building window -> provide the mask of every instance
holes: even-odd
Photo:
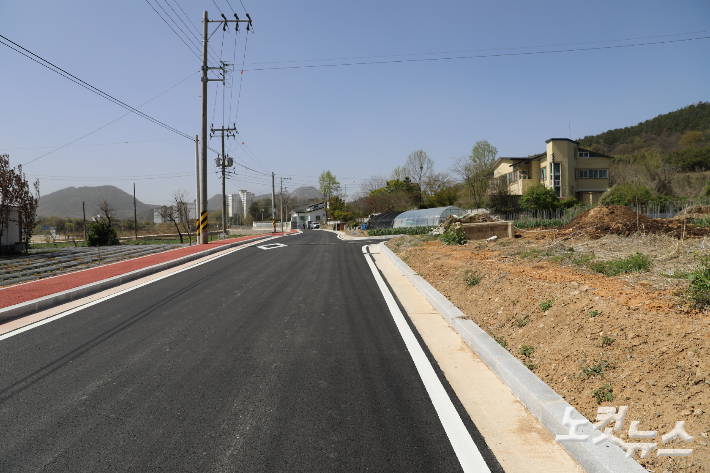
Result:
[[[545,167],[541,167],[540,170],[540,181],[543,181],[543,183],[546,179],[546,173],[547,169]]]
[[[316,215],[316,217],[315,215],[316,221],[320,221],[320,217],[321,217],[320,215]]]
[[[529,174],[529,170],[525,169],[521,169],[519,172],[520,174],[520,178],[521,180],[530,179]]]
[[[518,181],[518,171],[513,171],[513,183],[517,183]]]
[[[552,187],[556,190],[557,197],[561,197],[561,167],[560,163],[553,163],[552,166]]]
[[[579,158],[588,158],[589,156],[589,152],[579,152],[578,155]]]
[[[579,178],[608,178],[608,169],[580,169],[579,172]]]

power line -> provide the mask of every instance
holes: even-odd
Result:
[[[5,37],[0,35],[1,38],[9,42],[37,58],[35,59],[0,40],[0,43],[38,63],[67,79],[116,104],[151,121],[156,124],[187,138],[193,140],[190,136],[151,117],[135,108],[130,106],[73,75],[35,54],[23,47]]]
[[[149,5],[158,15],[165,23],[178,37],[190,50],[198,59],[199,60],[200,58],[198,54],[194,51],[192,47],[187,44],[183,39],[172,27],[153,6],[149,1],[150,0],[146,0],[146,1]],[[157,5],[160,6],[160,4]]]
[[[172,138],[168,138],[145,140],[140,140],[126,141],[103,143],[98,143],[88,144],[69,146],[65,145],[57,147],[57,146],[28,147],[8,148],[0,148],[0,150],[17,150],[40,149],[44,149],[68,147],[84,147],[97,146],[110,145],[123,144],[140,143],[156,141],[173,140],[180,139],[177,137]],[[122,116],[129,115],[127,114]]]
[[[72,141],[49,152],[23,164],[25,165],[29,164],[70,145],[107,127],[117,121],[132,113],[130,110],[129,112],[96,129]],[[154,100],[171,90],[182,83],[186,81],[195,75],[200,72],[198,72],[190,75],[181,81],[140,105],[138,106],[141,107]]]
[[[246,72],[255,71],[275,70],[298,69],[304,69],[326,67],[353,66],[364,65],[406,63],[442,61],[445,60],[470,59],[499,57],[520,56],[557,53],[587,51],[615,49],[642,46],[665,44],[691,41],[709,39],[710,36],[703,37],[689,38],[684,39],[634,44],[572,49],[541,51],[514,53],[482,55],[462,56],[435,58],[405,59],[401,60],[377,61],[346,63],[293,66],[276,67],[245,69]]]
[[[199,45],[200,42],[199,35],[203,34],[202,33],[191,20],[189,15],[187,15],[180,5],[177,0],[173,0],[178,7],[193,27],[197,33],[196,35],[185,25],[188,30],[192,33],[196,40]],[[212,51],[215,55],[216,53],[208,43],[208,49]],[[182,20],[179,14],[176,13],[177,16]],[[167,0],[164,1],[170,6]]]
[[[502,48],[496,48],[452,51],[413,53],[385,55],[346,57],[342,57],[322,59],[306,59],[298,60],[278,61],[260,62],[250,63],[250,65],[273,64],[278,64],[302,62],[310,62],[359,59],[369,59],[395,57],[417,56],[426,55],[452,54],[478,52],[507,50],[555,47],[579,45],[638,40],[645,39],[651,39],[705,33],[710,30],[692,32],[672,34],[621,39],[605,40],[586,42],[531,46],[522,46]]]

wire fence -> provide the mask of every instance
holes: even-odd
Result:
[[[710,206],[710,196],[703,196],[694,198],[671,200],[655,203],[641,204],[637,206],[633,204],[627,206],[630,210],[646,216],[650,218],[663,218],[665,219],[675,217],[680,212],[694,206]],[[568,209],[563,209],[559,208],[555,209],[534,211],[524,211],[494,214],[499,218],[509,221],[554,221],[567,223],[589,208],[588,206],[580,206]]]

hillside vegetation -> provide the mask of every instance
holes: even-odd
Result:
[[[614,156],[618,162],[630,162],[643,160],[644,156],[653,155],[654,159],[659,159],[679,171],[710,170],[710,102],[699,102],[680,109],[645,121],[633,126],[611,130],[592,136],[587,136],[579,140],[580,146]]]

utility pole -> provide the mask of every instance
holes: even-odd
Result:
[[[239,23],[247,23],[247,33],[252,25],[252,20],[247,13],[247,20],[240,20],[236,13],[234,14],[235,20],[229,20],[222,14],[222,20],[209,20],[207,10],[203,14],[202,75],[201,79],[202,83],[202,106],[201,129],[202,142],[201,151],[201,159],[200,212],[198,228],[198,233],[200,236],[200,244],[208,244],[208,232],[202,232],[207,226],[207,111],[208,107],[207,86],[209,81],[223,81],[224,77],[220,79],[208,79],[208,73],[210,69],[223,69],[223,67],[208,67],[208,42],[211,35],[209,33],[209,23],[215,23],[222,24],[224,32],[226,30],[228,23],[235,23],[237,33],[239,29]],[[219,26],[218,24],[215,33]]]
[[[196,176],[196,187],[195,210],[195,215],[199,226],[200,212],[200,164],[199,141],[199,136],[195,134],[195,154]]]
[[[83,216],[83,222],[84,234],[84,238],[85,244],[87,241],[86,225],[85,208],[85,202],[82,202]]]
[[[271,173],[272,181],[272,216],[273,224],[272,222],[273,229],[273,233],[275,233],[276,224],[275,223],[275,195],[274,176],[274,172]]]
[[[225,236],[226,234],[226,226],[227,222],[226,209],[226,190],[225,180],[226,168],[233,166],[233,158],[225,156],[225,139],[230,137],[234,138],[237,131],[235,126],[226,128],[223,127],[218,129],[211,127],[210,139],[214,136],[214,134],[219,133],[221,137],[222,155],[215,160],[216,167],[221,168],[222,180],[222,220]]]
[[[283,232],[283,220],[284,216],[283,197],[283,183],[284,177],[280,177],[280,212],[281,228],[281,232]],[[289,178],[285,178],[286,179],[291,179]]]
[[[136,206],[135,187],[135,182],[134,184],[133,194],[134,200],[134,226],[135,238],[137,241],[137,215]]]

